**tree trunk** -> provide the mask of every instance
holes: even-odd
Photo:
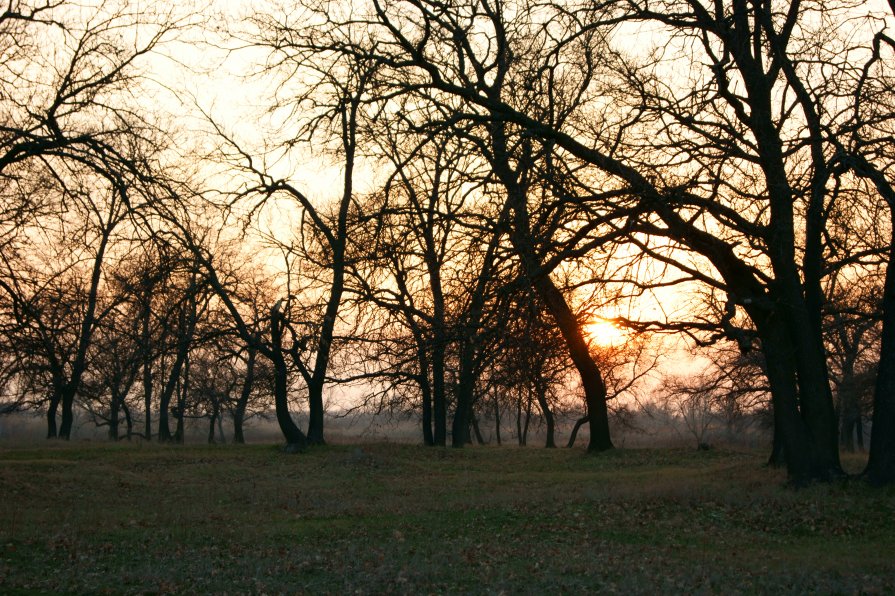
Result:
[[[61,423],[59,429],[59,438],[66,440],[70,440],[73,423],[73,404],[77,386],[76,384],[69,384],[63,389],[61,399]],[[80,374],[76,376],[80,379]]]
[[[208,444],[215,444],[215,425],[217,416],[217,412],[216,407],[209,418],[209,427],[207,441]]]
[[[502,231],[493,234],[488,244],[481,268],[478,273],[467,313],[459,328],[460,332],[459,380],[457,386],[457,401],[453,429],[453,445],[458,448],[471,441],[469,434],[469,423],[471,420],[481,443],[481,438],[473,412],[475,401],[475,387],[478,380],[476,356],[479,349],[479,330],[484,312],[488,284],[491,278],[491,272],[495,254],[499,240],[502,236],[503,225],[509,212],[508,206],[504,206],[497,228]]]
[[[566,344],[568,352],[581,379],[589,415],[590,439],[588,452],[600,452],[612,448],[608,419],[607,396],[606,388],[599,368],[591,355],[578,322],[561,292],[551,279],[549,273],[542,270],[542,265],[534,248],[526,194],[519,181],[517,173],[512,170],[506,145],[504,122],[498,117],[492,127],[492,142],[494,150],[493,168],[506,189],[513,222],[510,237],[511,242],[520,259],[526,276],[535,289],[559,328]]]
[[[776,420],[776,414],[773,431],[772,446],[771,453],[766,464],[771,467],[778,468],[784,467],[786,464],[786,456],[784,448],[784,444],[782,434],[782,423],[777,421]]]
[[[46,417],[47,419],[47,439],[53,439],[58,437],[58,432],[56,420],[56,415],[61,398],[61,394],[58,390],[54,389],[50,396]]]
[[[578,419],[574,425],[572,430],[567,444],[567,448],[571,448],[573,447],[580,429],[589,419],[587,415],[583,417]]]
[[[432,394],[430,385],[427,376],[429,371],[421,371],[421,375],[427,375],[421,381],[420,385],[422,404],[422,426],[424,445],[429,446],[434,446],[435,442],[433,434],[432,422]]]
[[[151,313],[148,309],[143,314],[141,341],[143,352],[142,382],[143,388],[145,419],[145,435],[147,440],[151,440],[151,430],[152,426],[151,417],[151,408],[153,389],[152,368],[153,370],[152,350],[151,327],[150,323]],[[151,300],[151,297],[146,296],[147,301]]]
[[[122,399],[118,394],[117,390],[113,390],[111,397],[109,424],[109,438],[113,441],[117,441],[119,438],[119,421],[120,403]]]
[[[481,445],[486,445],[482,435],[479,425],[477,417],[473,415],[470,417],[471,421],[471,425],[477,442]]]
[[[433,340],[432,353],[433,413],[434,431],[433,440],[435,446],[445,446],[447,442],[447,402],[445,382],[445,370],[444,366],[445,354],[444,338],[441,332],[436,332]]]
[[[246,374],[244,379],[238,400],[232,414],[234,429],[234,443],[239,444],[245,444],[243,425],[248,404],[254,384],[254,372],[257,350],[249,348],[246,361]]]
[[[500,410],[499,403],[499,394],[497,390],[495,390],[494,395],[494,408],[495,430],[496,440],[498,447],[502,444],[500,428],[501,424]]]
[[[288,371],[282,348],[282,331],[283,327],[282,314],[278,310],[279,304],[271,310],[271,329],[272,347],[270,355],[274,368],[275,385],[274,390],[276,418],[280,429],[286,441],[285,451],[290,452],[304,451],[309,444],[306,437],[293,421],[289,412],[288,395]]]
[[[170,403],[179,382],[182,369],[189,357],[189,353],[193,338],[197,319],[197,291],[196,274],[193,273],[185,302],[181,304],[178,314],[177,335],[177,349],[174,362],[159,399],[159,427],[158,438],[159,442],[172,442],[174,438],[170,431],[169,424],[169,415]]]
[[[124,413],[125,417],[126,425],[126,437],[129,442],[132,439],[133,431],[133,421],[131,415],[130,410],[126,402],[122,401],[122,409]]]
[[[452,447],[459,448],[472,443],[469,430],[472,419],[471,413],[475,380],[475,375],[473,370],[474,362],[473,348],[467,344],[472,342],[471,338],[464,338],[461,348],[459,378],[457,386],[455,410],[452,425]]]
[[[585,394],[590,434],[588,452],[599,452],[614,448],[610,436],[606,387],[599,369],[592,357],[577,320],[560,292],[549,277],[541,277],[535,284],[550,313],[554,318],[565,340],[569,353],[581,379]]]
[[[830,480],[830,472],[828,456],[823,445],[813,440],[811,433],[800,411],[796,375],[795,348],[790,342],[786,326],[774,315],[763,321],[762,348],[766,359],[767,373],[773,402],[775,425],[775,451],[782,449],[790,480],[797,485],[803,485],[813,480]]]
[[[182,374],[176,392],[177,398],[176,417],[176,424],[174,436],[174,442],[177,444],[183,444],[185,440],[185,409],[190,386],[190,360],[188,357],[184,364]]]
[[[324,428],[324,415],[323,396],[324,376],[318,378],[314,378],[308,385],[309,413],[307,441],[309,445],[325,445]]]
[[[543,378],[539,378],[536,382],[536,395],[538,403],[544,417],[546,425],[546,448],[555,448],[555,419],[547,401],[546,388]]]
[[[895,224],[893,224],[892,238],[890,242],[889,258],[884,283],[882,303],[882,327],[879,366],[874,394],[869,459],[863,475],[874,485],[885,485],[895,482],[895,266]]]
[[[520,445],[527,446],[527,435],[530,427],[532,408],[533,402],[530,388],[527,393],[527,395],[524,422],[522,427],[522,431],[520,439]]]

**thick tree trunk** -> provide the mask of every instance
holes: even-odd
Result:
[[[62,390],[61,409],[61,423],[59,429],[59,438],[66,440],[70,440],[74,418],[73,413],[73,406],[77,385],[70,384]],[[80,379],[80,374],[76,376]]]
[[[778,468],[784,467],[786,464],[785,452],[782,434],[782,423],[776,420],[776,413],[775,416],[771,453],[766,464],[771,467]]]
[[[469,432],[470,426],[473,421],[472,409],[474,405],[474,390],[476,378],[475,369],[475,347],[473,338],[468,337],[463,339],[460,349],[459,380],[456,393],[456,404],[452,428],[452,447],[459,447],[473,443]],[[467,330],[468,334],[476,331]]]
[[[309,412],[308,431],[307,440],[309,445],[325,445],[324,428],[324,417],[323,392],[324,378],[322,377],[311,381],[308,385]]]
[[[864,474],[868,481],[876,485],[892,484],[895,480],[895,266],[895,229],[893,229],[882,299],[882,326],[879,367],[874,395],[869,458]]]
[[[830,466],[828,446],[815,440],[799,408],[799,395],[797,381],[795,348],[790,340],[786,325],[777,320],[777,316],[770,316],[764,323],[762,331],[762,348],[766,359],[767,373],[773,401],[775,426],[775,451],[782,449],[790,480],[797,485],[802,485],[814,480],[830,480],[834,475]]]
[[[243,425],[244,419],[244,412],[240,412],[236,411],[233,415],[234,432],[233,437],[234,444],[245,444]]]

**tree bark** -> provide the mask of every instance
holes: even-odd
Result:
[[[889,258],[884,283],[882,303],[882,326],[879,367],[874,394],[869,460],[863,474],[869,482],[875,485],[885,485],[895,483],[895,266],[895,229],[893,229],[889,252]]]

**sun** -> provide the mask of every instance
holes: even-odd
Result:
[[[627,341],[628,335],[624,329],[620,328],[617,324],[610,320],[599,318],[595,318],[592,322],[586,323],[583,327],[583,331],[586,337],[590,342],[599,346],[608,347],[617,346]]]

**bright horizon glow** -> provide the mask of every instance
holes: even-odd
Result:
[[[620,327],[616,323],[609,319],[595,317],[591,322],[583,325],[583,331],[586,338],[590,342],[598,346],[607,347],[611,347],[620,345],[626,342],[628,338],[628,334],[626,330]]]

